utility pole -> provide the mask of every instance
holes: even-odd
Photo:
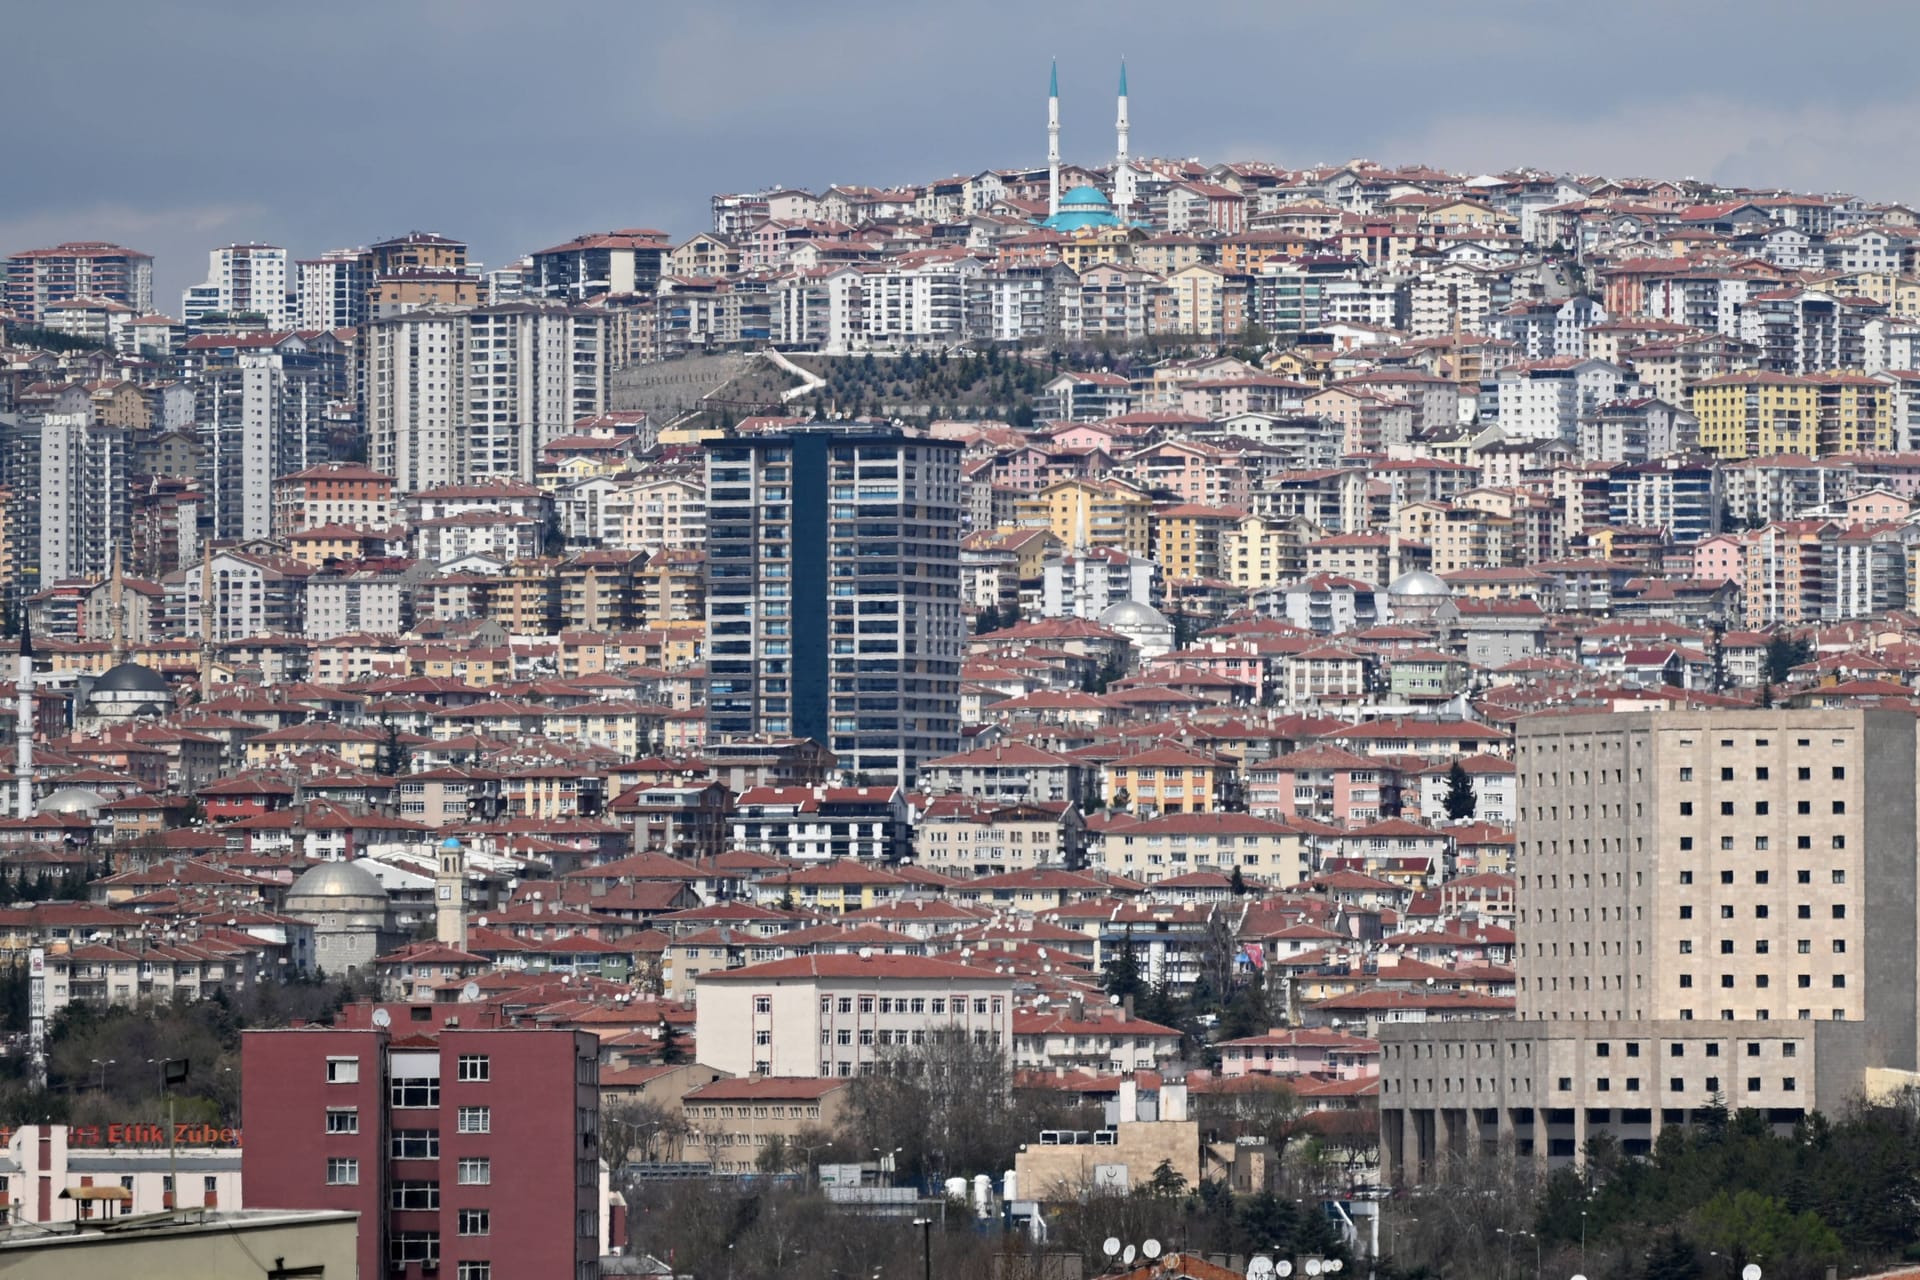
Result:
[[[190,1063],[188,1059],[165,1060],[162,1065],[162,1085],[167,1097],[167,1126],[169,1153],[169,1180],[171,1188],[171,1201],[166,1207],[170,1210],[177,1210],[180,1205],[180,1190],[178,1181],[174,1086],[185,1083],[190,1069]]]

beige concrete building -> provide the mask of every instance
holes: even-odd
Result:
[[[929,1031],[963,1031],[981,1042],[1011,1047],[1012,977],[940,959],[864,953],[853,955],[817,954],[704,973],[697,987],[697,1042],[703,1063],[734,1075],[851,1077],[871,1073],[882,1054],[924,1043]]]
[[[357,1213],[346,1211],[281,1211],[185,1212],[116,1219],[110,1231],[85,1223],[50,1234],[38,1226],[12,1229],[0,1237],[0,1271],[20,1280],[118,1280],[135,1274],[145,1280],[201,1280],[214,1276],[260,1273],[262,1259],[274,1259],[276,1268],[318,1280],[349,1279],[357,1275]]]
[[[823,1077],[721,1079],[686,1094],[681,1103],[686,1132],[681,1148],[682,1160],[710,1163],[715,1174],[754,1173],[762,1153],[777,1140],[790,1147],[799,1139],[838,1132],[845,1115],[852,1086],[849,1080]],[[793,1166],[803,1168],[812,1155],[793,1149]]]
[[[1089,1131],[1043,1131],[1035,1142],[1026,1143],[1015,1156],[1016,1185],[1021,1198],[1041,1201],[1083,1200],[1089,1190],[1123,1193],[1146,1186],[1164,1161],[1192,1187],[1200,1180],[1199,1125],[1189,1117],[1185,1083],[1166,1083],[1155,1093],[1142,1093],[1131,1073],[1122,1076],[1116,1098],[1107,1104],[1106,1127]]]
[[[1906,713],[1759,710],[1542,717],[1523,723],[1517,742],[1517,1020],[1382,1033],[1382,1163],[1389,1177],[1411,1182],[1432,1176],[1441,1157],[1507,1145],[1543,1160],[1573,1159],[1594,1133],[1611,1132],[1629,1154],[1648,1151],[1661,1128],[1714,1103],[1756,1109],[1781,1126],[1815,1109],[1833,1111],[1861,1091],[1867,1068],[1913,1069],[1916,1055],[1916,722]]]

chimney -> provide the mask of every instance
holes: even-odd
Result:
[[[1131,1072],[1123,1075],[1119,1084],[1117,1100],[1118,1104],[1117,1121],[1121,1124],[1130,1124],[1138,1122],[1138,1084]]]

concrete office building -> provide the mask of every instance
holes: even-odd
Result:
[[[959,747],[959,668],[964,637],[959,575],[961,445],[876,425],[858,424],[724,438],[706,444],[708,519],[706,608],[709,672],[708,727],[710,739],[802,736],[821,742],[836,755],[844,773],[909,783],[925,761],[954,753]]]
[[[1872,1070],[1916,1067],[1916,724],[1910,714],[1876,711],[1758,710],[1545,716],[1521,723],[1515,754],[1519,791],[1516,857],[1518,1017],[1510,1022],[1386,1028],[1382,1034],[1381,1157],[1388,1177],[1410,1183],[1434,1178],[1445,1158],[1504,1148],[1545,1161],[1575,1159],[1593,1134],[1610,1133],[1628,1154],[1648,1152],[1661,1129],[1713,1104],[1756,1109],[1782,1127],[1813,1110],[1833,1111],[1864,1090]]]

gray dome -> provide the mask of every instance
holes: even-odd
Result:
[[[1161,612],[1151,606],[1130,600],[1123,600],[1110,605],[1098,615],[1097,621],[1100,625],[1117,630],[1129,628],[1169,628],[1173,625]]]
[[[1387,589],[1390,596],[1414,597],[1425,596],[1451,596],[1451,589],[1444,581],[1432,573],[1422,570],[1412,570],[1393,580]]]
[[[113,667],[95,682],[92,692],[97,695],[104,693],[131,693],[159,695],[162,699],[170,699],[170,689],[165,679],[156,672],[139,664],[128,662]]]
[[[40,812],[69,814],[78,813],[95,813],[106,804],[105,798],[93,791],[78,787],[61,787],[39,801],[37,807]]]
[[[333,898],[360,897],[385,899],[388,895],[385,888],[373,874],[347,861],[326,862],[306,871],[293,882],[287,893],[288,898]]]

